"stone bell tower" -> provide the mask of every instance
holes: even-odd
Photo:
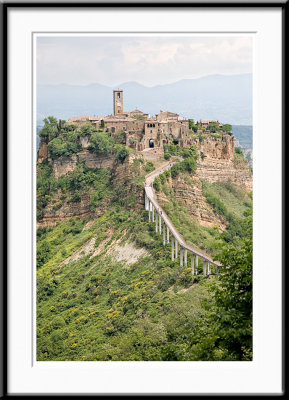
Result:
[[[113,91],[114,110],[114,116],[123,114],[123,90],[119,89],[117,89]]]

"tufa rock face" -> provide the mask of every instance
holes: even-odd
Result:
[[[169,178],[168,182],[173,190],[176,200],[181,201],[184,205],[188,211],[191,217],[197,219],[200,225],[207,227],[215,227],[217,226],[219,230],[225,229],[226,223],[222,217],[216,213],[210,205],[206,201],[202,194],[202,184],[198,177],[190,177],[188,180],[188,175],[183,175],[173,179]],[[167,199],[164,193],[160,192],[161,193],[157,193],[157,197],[161,204],[167,201]]]
[[[210,135],[203,135],[203,142],[198,141],[197,146],[197,150],[198,148],[200,154],[203,153],[207,158],[227,160],[234,160],[234,137],[232,134],[231,136],[227,135],[223,135],[222,138],[214,137]]]
[[[216,182],[225,182],[230,181],[248,191],[252,191],[252,174],[250,170],[246,159],[236,160],[235,158],[234,143],[234,136],[232,135],[223,134],[221,138],[208,135],[203,135],[203,139],[200,143],[199,139],[195,140],[194,143],[195,144],[200,156],[197,162],[197,169],[196,174],[198,178],[205,179],[211,183]]]
[[[69,218],[77,216],[81,218],[87,218],[96,217],[100,215],[105,211],[104,207],[102,208],[98,208],[95,212],[91,212],[90,199],[90,192],[84,192],[81,197],[81,202],[69,202],[66,200],[61,200],[61,191],[59,190],[52,198],[49,202],[45,209],[43,218],[37,223],[37,227],[48,226],[55,226],[56,222],[69,219]]]
[[[74,170],[78,162],[84,162],[87,168],[112,168],[114,164],[115,160],[115,156],[111,154],[103,155],[105,154],[97,154],[91,153],[86,150],[82,150],[84,151],[74,154],[69,157],[62,156],[52,161],[52,165],[55,178],[57,179],[61,176],[66,175],[70,172]]]
[[[141,158],[133,154],[129,154],[122,165],[121,161],[116,161],[114,155],[106,156],[93,154],[83,151],[83,152],[75,154],[70,157],[60,157],[59,159],[52,161],[53,171],[56,179],[63,175],[68,175],[73,171],[76,166],[77,162],[84,161],[88,168],[111,168],[113,185],[119,195],[119,199],[123,199],[126,203],[129,199],[130,195],[133,195],[136,201],[136,207],[143,207],[144,203],[144,198],[143,185],[134,184],[132,181],[135,176],[141,174],[142,170],[142,163],[135,164],[134,160]],[[81,201],[77,202],[68,201],[64,198],[60,189],[54,194],[45,208],[43,218],[37,223],[37,227],[44,226],[54,226],[57,221],[65,220],[72,217],[89,218],[95,218],[107,211],[109,207],[109,201],[101,203],[98,207],[95,212],[91,212],[91,190],[84,191],[81,195]]]
[[[135,163],[136,160],[140,159],[140,156],[135,154],[129,154],[124,163],[117,162],[113,170],[112,179],[112,183],[121,197],[119,198],[127,198],[130,194],[135,197],[137,206],[144,206],[144,188],[143,183],[138,184],[133,182],[133,179],[141,175],[142,173],[142,163],[136,164]]]
[[[40,141],[37,157],[38,162],[41,163],[46,159],[48,158],[48,151],[47,144],[44,142]]]
[[[227,182],[229,181],[241,187],[247,191],[252,191],[252,174],[248,167],[248,164],[245,160],[244,163],[236,163],[232,161],[206,159],[205,157],[204,161],[199,161],[197,164],[197,176],[202,179],[205,179],[211,183],[216,182]]]

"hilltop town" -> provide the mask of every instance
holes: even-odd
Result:
[[[106,132],[110,132],[113,135],[121,132],[125,133],[126,146],[133,148],[138,151],[142,151],[149,148],[154,148],[163,149],[164,145],[169,144],[177,144],[182,147],[185,147],[193,144],[193,137],[189,134],[190,130],[198,135],[206,133],[217,133],[225,134],[233,128],[229,124],[224,125],[214,120],[199,121],[195,124],[193,119],[186,119],[173,112],[160,110],[158,114],[152,116],[138,109],[131,111],[124,111],[124,94],[122,89],[115,89],[113,92],[113,114],[106,116],[87,116],[69,117],[69,123],[80,125],[90,122],[96,129],[102,129]]]

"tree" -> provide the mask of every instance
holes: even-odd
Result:
[[[213,122],[210,123],[208,127],[209,131],[212,132],[217,132],[219,130],[219,126],[218,123],[213,121]]]
[[[235,153],[238,154],[242,155],[243,153],[241,148],[239,147],[235,147]]]
[[[195,128],[195,124],[194,119],[188,119],[189,127],[189,129],[191,129]]]
[[[240,239],[229,245],[226,243],[222,248],[218,258],[225,267],[221,268],[221,272],[219,278],[220,285],[215,292],[215,299],[216,303],[215,314],[216,322],[215,329],[219,337],[217,342],[219,347],[224,347],[239,360],[250,359],[252,351],[252,252],[253,248],[252,237],[252,210],[248,210],[246,219],[244,225],[244,238]]]
[[[187,352],[185,360],[222,361],[247,361],[252,360],[252,213],[250,209],[243,225],[243,237],[235,240],[229,245],[225,242],[221,245],[219,253],[216,258],[221,262],[223,266],[219,268],[219,274],[211,288],[211,295],[212,301],[204,300],[203,305],[207,310],[202,319],[198,321],[197,329],[191,339],[191,346],[189,351]],[[188,336],[190,332],[188,329]]]
[[[156,191],[160,191],[161,186],[161,182],[159,177],[157,177],[154,179],[153,186]]]
[[[223,124],[222,129],[224,132],[230,133],[232,130],[232,125],[228,124]]]
[[[119,145],[116,153],[116,159],[120,160],[122,164],[125,160],[129,153],[129,149],[125,146],[123,145]]]
[[[105,121],[103,120],[101,120],[101,125],[100,125],[103,130],[105,127]]]
[[[86,122],[88,123],[83,124],[80,129],[80,136],[89,136],[93,133],[94,129],[92,124],[90,122]]]
[[[38,134],[41,138],[42,139],[47,143],[58,135],[58,122],[56,118],[52,116],[49,116],[43,120],[44,124],[43,128],[41,130]]]
[[[90,144],[90,145],[88,149],[94,153],[99,153],[106,154],[112,149],[113,143],[111,138],[104,134],[96,132],[95,132],[91,135]]]
[[[191,157],[190,157],[188,158],[187,158],[183,161],[185,168],[188,172],[193,173],[196,171],[197,167],[197,165],[195,159]]]

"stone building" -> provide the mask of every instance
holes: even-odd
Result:
[[[189,127],[187,119],[181,118],[178,114],[167,111],[161,111],[154,117],[137,109],[127,112],[123,108],[123,90],[116,88],[113,92],[113,115],[109,115],[104,117],[92,117],[88,116],[72,117],[69,119],[69,123],[82,124],[89,121],[98,129],[105,125],[105,130],[111,132],[112,135],[121,132],[125,133],[126,141],[126,145],[135,149],[141,151],[147,148],[162,148],[164,144],[177,143],[182,146],[186,145],[188,138]]]

